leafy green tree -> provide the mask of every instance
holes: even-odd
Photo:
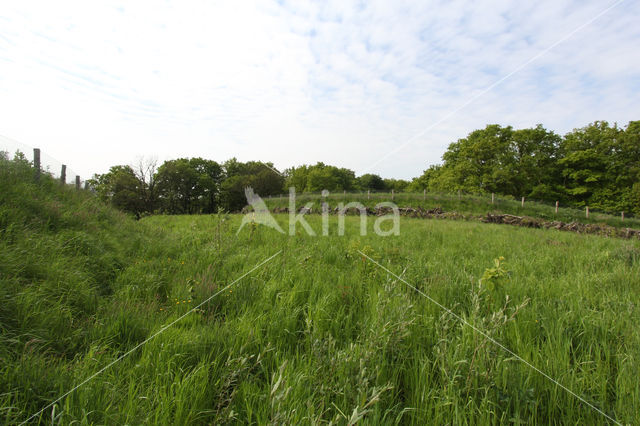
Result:
[[[267,163],[251,161],[246,163],[239,162],[234,158],[224,163],[225,178],[221,185],[221,192],[220,197],[222,207],[230,211],[237,211],[243,208],[247,203],[244,190],[248,187],[252,187],[256,194],[262,197],[273,195],[278,195],[282,193],[285,181],[285,177],[277,171],[272,163]]]
[[[440,173],[443,165],[431,165],[428,169],[424,171],[422,175],[413,179],[407,188],[408,190],[413,192],[417,192],[425,190],[430,191],[437,191],[436,185],[437,186],[436,180]]]
[[[173,214],[212,213],[217,211],[217,204],[223,173],[222,167],[217,162],[200,158],[168,160],[159,167],[155,177],[159,196],[163,206],[163,211]]]
[[[189,163],[189,159],[184,158],[165,161],[159,168],[156,175],[157,188],[163,211],[172,214],[186,214],[193,213],[192,206],[194,200],[196,196],[196,188],[198,177],[196,170]]]
[[[640,121],[633,121],[628,123],[621,138],[617,138],[618,145],[614,151],[613,157],[614,167],[611,173],[613,174],[614,186],[619,189],[619,199],[615,211],[621,211],[630,212],[636,215],[640,215]]]
[[[22,165],[28,165],[33,166],[33,163],[27,159],[26,155],[22,152],[20,150],[16,150],[13,157],[13,161],[15,164]]]
[[[580,205],[589,205],[606,209],[616,208],[616,201],[622,194],[622,189],[615,184],[619,174],[624,174],[623,162],[615,160],[620,150],[620,142],[623,138],[623,131],[615,125],[611,127],[606,121],[597,121],[587,126],[576,130],[565,135],[561,147],[561,157],[557,163],[561,168],[565,190],[571,200]]]
[[[317,164],[308,168],[307,181],[305,191],[310,192],[319,192],[325,189],[332,192],[346,190],[348,191],[356,189],[356,183],[355,172],[345,168],[340,168],[319,162]]]
[[[364,174],[358,178],[358,184],[361,189],[366,190],[382,191],[385,190],[385,182],[379,175],[375,174]]]
[[[237,175],[226,178],[221,185],[221,198],[220,196],[221,206],[228,211],[238,211],[248,204],[247,202],[244,190],[246,188],[252,186],[248,175]]]
[[[297,192],[304,192],[307,186],[307,183],[309,171],[309,166],[304,165],[297,167],[293,167],[285,170],[284,174],[286,175],[285,185],[287,192],[289,187],[294,187]]]
[[[243,163],[239,161],[234,157],[223,163],[223,168],[225,177],[229,177],[248,174],[247,166]]]
[[[389,191],[393,190],[396,192],[405,192],[409,186],[411,182],[401,179],[384,179],[384,184],[385,190]]]
[[[321,167],[315,166],[311,167],[307,177],[307,182],[306,191],[311,192],[319,192],[326,189],[327,191],[333,192],[344,189],[341,184],[339,175],[329,166],[322,165]]]
[[[509,187],[508,173],[503,169],[508,163],[508,152],[513,130],[510,126],[504,128],[498,125],[488,125],[485,129],[473,131],[467,137],[450,144],[443,156],[443,165],[439,173],[432,181],[435,188],[439,190],[452,191],[463,190],[467,192],[489,192],[508,193],[514,189]]]
[[[203,213],[215,213],[218,209],[218,201],[220,190],[220,185],[224,176],[224,171],[221,165],[214,161],[200,158],[192,158],[189,162],[191,167],[196,171],[197,179],[195,194],[198,200],[198,210]]]
[[[144,190],[143,183],[139,180],[131,166],[121,165],[110,167],[109,173],[101,174],[97,174],[90,180],[90,184],[96,192],[99,198],[106,202],[110,203],[115,207],[123,211],[134,214],[138,219],[142,213],[146,211],[145,201],[143,197]]]
[[[559,194],[557,186],[559,182],[561,174],[556,164],[561,137],[553,132],[547,130],[540,124],[533,128],[516,130],[512,132],[508,150],[500,159],[501,169],[504,175],[502,181],[507,189],[498,192],[516,196],[525,196],[529,198],[552,198]]]
[[[255,192],[256,193],[262,196],[267,196],[278,195],[282,193],[285,180],[283,176],[269,169],[263,167],[259,172],[252,174],[250,179],[251,185]]]
[[[298,193],[305,192],[319,192],[326,189],[333,192],[346,190],[349,191],[357,189],[360,185],[354,171],[344,168],[340,168],[319,162],[314,165],[304,165],[287,169],[285,171],[286,180],[285,183],[286,188],[290,187],[294,187]]]
[[[556,166],[561,138],[553,132],[547,130],[541,125],[528,129],[515,130],[509,126],[489,125],[484,129],[473,131],[466,137],[451,144],[443,156],[443,166],[435,166],[425,171],[421,178],[413,182],[413,187],[434,190],[456,191],[460,190],[473,193],[493,192],[507,195],[546,198],[558,196],[558,187],[561,173]]]

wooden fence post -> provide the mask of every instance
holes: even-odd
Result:
[[[87,179],[84,184],[84,189],[85,191],[89,189],[89,182]]]
[[[555,211],[556,215],[558,213],[559,201],[556,201],[555,207]]]
[[[522,207],[524,207],[525,199],[525,197],[522,197],[521,204]]]
[[[492,193],[491,196],[491,204],[494,204],[494,193]]]
[[[370,191],[368,188],[367,193],[367,198],[369,201],[370,197]]]
[[[586,206],[586,218],[590,217],[589,216],[589,208],[590,207]]]
[[[80,176],[78,175],[76,175],[75,183],[76,187],[76,190],[80,190]]]
[[[621,212],[621,220],[624,221],[624,212]]]
[[[40,148],[34,148],[34,158],[33,162],[34,168],[34,178],[36,183],[39,183],[40,179],[41,169],[40,152]]]
[[[63,164],[61,168],[61,171],[60,180],[63,186],[64,185],[66,184],[66,165]]]
[[[391,199],[393,202],[394,198],[394,189],[392,189],[391,194]]]

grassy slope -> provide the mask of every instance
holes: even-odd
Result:
[[[104,205],[85,193],[62,187],[51,178],[43,175],[41,185],[33,185],[33,170],[27,166],[3,161],[0,165],[0,282],[0,353],[1,362],[0,379],[0,417],[9,423],[23,416],[72,385],[75,379],[72,368],[87,352],[96,341],[113,342],[115,321],[109,321],[102,327],[107,307],[111,305],[115,279],[131,262],[131,256],[139,250],[145,238],[136,225],[127,217]]]
[[[640,295],[640,246],[638,242],[476,223],[402,219],[400,237],[358,236],[358,218],[347,217],[347,236],[311,237],[302,232],[292,238],[265,228],[246,228],[236,236],[240,216],[152,217],[136,223],[80,194],[16,183],[0,196],[0,289],[1,293],[0,422],[16,424],[97,371],[280,249],[283,253],[92,380],[39,418],[43,421],[94,423],[218,423],[223,421],[294,423],[321,420],[344,422],[363,413],[365,422],[484,424],[522,419],[539,423],[604,423],[602,416],[521,363],[513,359],[423,297],[363,259],[356,250],[361,249],[606,412],[624,423],[639,423]],[[503,288],[512,300],[505,308],[499,293],[478,292],[477,280],[499,255],[506,256],[510,275]],[[308,219],[317,232],[321,228],[320,216]],[[511,321],[514,307],[529,300]],[[0,183],[5,189],[8,177],[5,173]]]
[[[627,227],[640,229],[640,220],[626,216],[624,220],[617,216],[596,212],[590,212],[589,218],[586,218],[585,209],[561,207],[556,215],[555,206],[533,201],[526,201],[523,208],[520,200],[515,200],[496,198],[495,203],[491,204],[491,196],[462,195],[460,198],[456,195],[429,193],[423,198],[423,194],[411,193],[403,193],[394,195],[394,202],[400,207],[422,207],[428,209],[439,207],[446,212],[456,212],[466,215],[483,216],[488,213],[509,214],[534,217],[550,221],[558,220],[563,222],[602,223],[617,227]],[[368,199],[366,194],[347,194],[331,194],[328,199],[330,206],[335,207],[341,202],[345,203],[355,201],[359,202],[368,207],[372,207],[383,201],[391,201],[391,193],[372,193]],[[299,208],[309,202],[314,203],[315,208],[319,210],[321,203],[321,197],[316,194],[298,194],[296,198],[296,206]],[[264,200],[270,208],[279,207],[288,207],[289,203],[288,198],[278,197]]]

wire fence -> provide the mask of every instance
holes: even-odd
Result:
[[[303,199],[352,200],[356,198],[360,201],[389,201],[399,203],[415,202],[417,206],[422,202],[443,202],[450,205],[461,204],[474,204],[478,207],[500,210],[506,210],[519,213],[541,215],[548,218],[559,216],[599,220],[613,220],[628,223],[638,221],[630,212],[613,212],[600,209],[595,209],[589,206],[579,206],[567,202],[532,199],[524,197],[500,196],[494,193],[482,194],[459,191],[455,193],[443,192],[430,192],[425,190],[421,192],[406,192],[365,190],[349,191],[342,190],[328,193],[316,192],[304,192],[296,193],[296,198]],[[272,196],[266,198],[277,200],[289,199],[289,193]]]
[[[8,158],[11,159],[21,154],[35,167],[37,161],[39,165],[41,172],[61,181],[61,183],[72,185],[82,188],[86,188],[88,184],[87,180],[83,178],[71,168],[65,164],[37,148],[32,147],[5,136],[0,135],[0,152],[5,152]]]

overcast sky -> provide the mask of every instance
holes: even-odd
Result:
[[[84,177],[107,171],[111,165],[132,163],[141,155],[165,159],[200,156],[222,162],[227,159],[272,161],[279,169],[319,161],[387,177],[412,178],[432,164],[439,163],[448,144],[489,123],[527,127],[540,123],[561,134],[599,119],[623,124],[640,118],[640,1],[577,1],[376,1],[350,2],[342,0],[316,3],[277,1],[181,1],[146,2],[28,1],[5,2],[0,9],[0,135],[43,150]],[[515,71],[512,75],[484,94],[485,89]],[[585,25],[611,5],[615,5],[591,24]]]

